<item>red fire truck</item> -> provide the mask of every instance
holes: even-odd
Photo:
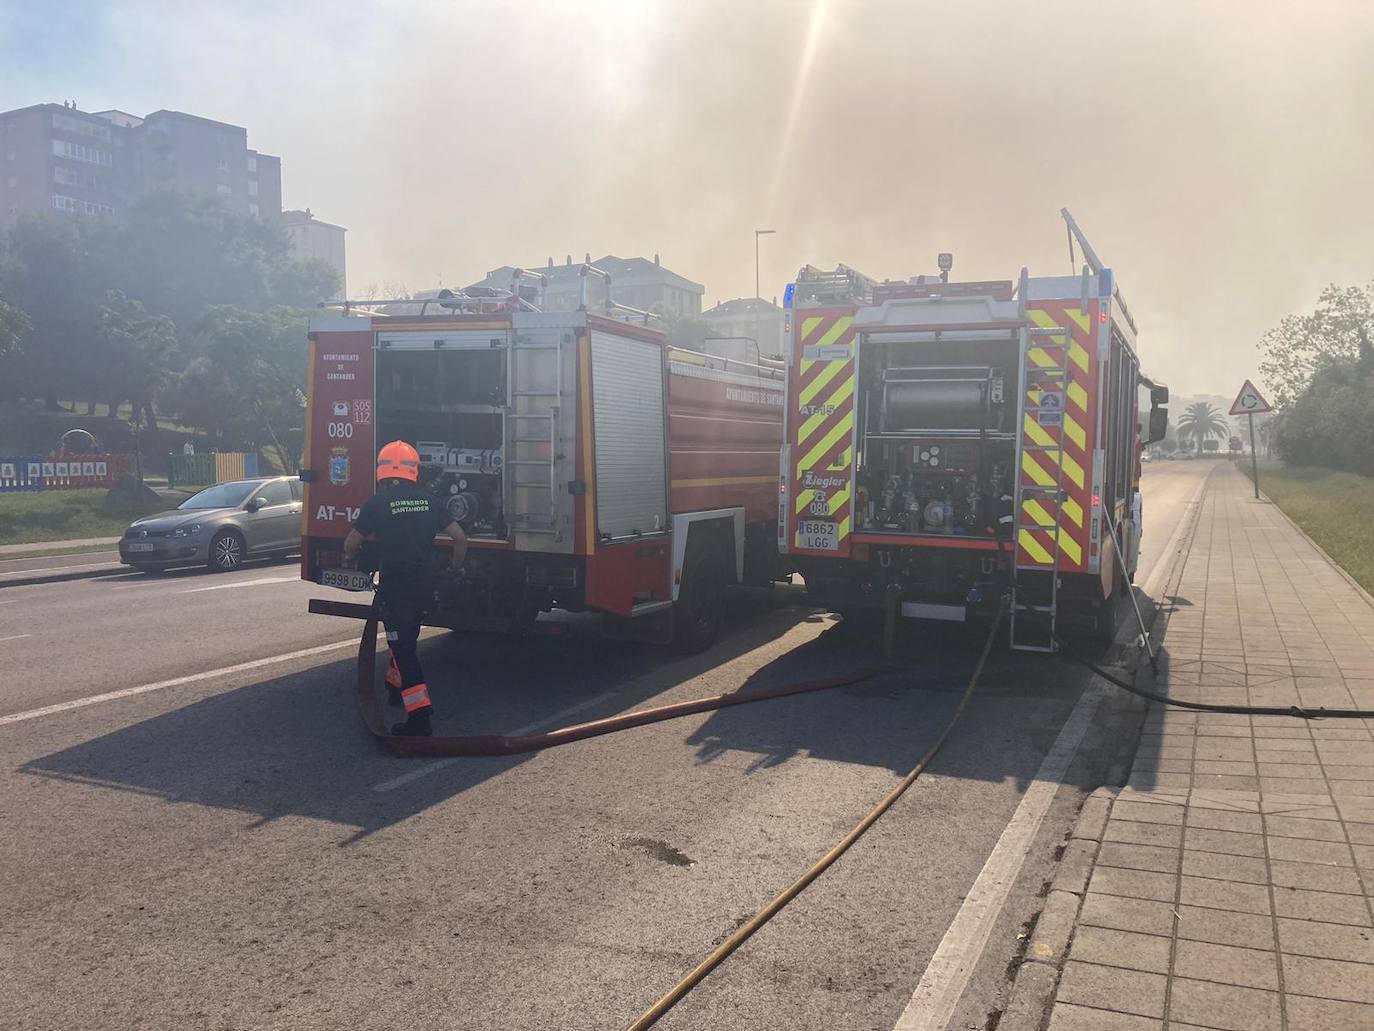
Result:
[[[605,613],[608,630],[693,650],[709,646],[720,626],[723,588],[731,582],[767,583],[777,572],[774,519],[784,389],[782,365],[746,360],[708,342],[700,352],[673,348],[644,315],[610,304],[607,313],[539,311],[518,276],[510,291],[444,292],[433,300],[349,303],[311,323],[302,575],[307,581],[359,591],[370,587],[370,574],[343,568],[341,544],[358,509],[372,492],[376,448],[392,438],[409,441],[421,453],[421,483],[442,498],[472,544],[463,576],[443,577],[428,623],[453,628],[529,629],[540,612],[556,609]]]
[[[1136,327],[1111,269],[1103,267],[1066,210],[1064,216],[1087,261],[1080,276],[1032,277],[1023,269],[1018,281],[949,283],[943,275],[881,285],[842,267],[832,274],[807,268],[789,291],[786,424],[777,541],[818,599],[841,611],[885,607],[897,616],[961,622],[994,608],[1009,591],[1012,647],[1053,651],[1060,618],[1106,635],[1115,628],[1115,598],[1129,593],[1142,522],[1138,480],[1138,387],[1150,386],[1149,440],[1162,438],[1168,391],[1141,377],[1135,348]]]

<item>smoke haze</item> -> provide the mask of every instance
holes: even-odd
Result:
[[[1182,392],[1231,392],[1257,367],[1256,339],[1285,313],[1310,307],[1324,283],[1364,284],[1374,277],[1374,4],[1320,0],[1297,5],[1221,2],[1084,3],[1054,0],[1021,3],[547,2],[259,5],[81,4],[60,16],[39,5],[0,11],[0,52],[17,55],[0,74],[4,107],[75,98],[82,109],[182,110],[248,126],[250,146],[283,157],[285,203],[347,226],[352,293],[370,284],[465,285],[499,264],[605,253],[661,255],[664,264],[706,285],[706,304],[753,292],[753,228],[778,230],[763,241],[763,295],[773,297],[801,263],[847,263],[877,277],[932,272],[937,251],[955,252],[955,278],[1013,278],[1024,263],[1036,274],[1071,272],[1059,207],[1068,205],[1120,282],[1140,326],[1144,366]]]

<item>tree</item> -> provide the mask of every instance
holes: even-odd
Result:
[[[0,297],[0,401],[17,400],[17,385],[18,379],[16,367],[20,358],[21,343],[31,324],[24,312]]]
[[[0,296],[0,359],[15,355],[20,349],[20,342],[30,327],[30,322],[24,312],[17,307],[8,303]]]
[[[31,322],[22,350],[4,359],[3,380],[7,391],[22,397],[41,397],[54,409],[60,399],[108,400],[113,393],[140,394],[138,416],[152,421],[159,396],[172,380],[203,357],[214,336],[196,331],[211,309],[225,306],[244,312],[265,314],[278,307],[307,308],[335,295],[338,275],[324,262],[296,260],[282,230],[269,222],[233,213],[216,200],[161,190],[138,200],[122,218],[80,217],[54,212],[22,219],[0,241],[0,292],[24,311]],[[278,362],[291,390],[298,394],[304,384],[304,329],[291,342],[300,360]],[[220,398],[228,415],[261,405],[262,393]],[[220,383],[245,385],[239,378]]]
[[[196,329],[196,345],[200,355],[191,362],[179,380],[177,410],[183,420],[206,428],[217,442],[245,448],[273,447],[284,469],[292,469],[299,460],[304,433],[304,390],[308,312],[279,306],[258,314],[231,306],[210,308]]]
[[[52,411],[58,407],[58,397],[85,397],[101,380],[102,364],[96,359],[95,338],[103,289],[110,285],[98,269],[104,263],[106,226],[101,221],[67,218],[54,214],[22,219],[6,235],[1,290],[26,313],[31,324],[23,352],[13,364],[13,372],[20,396],[41,397]]]
[[[1261,338],[1260,348],[1264,355],[1260,368],[1265,382],[1272,387],[1277,407],[1285,408],[1294,403],[1321,369],[1358,360],[1361,340],[1374,331],[1374,282],[1365,288],[1328,286],[1320,295],[1316,308],[1309,314],[1288,316]]]
[[[1204,448],[1211,437],[1221,438],[1228,435],[1229,428],[1217,409],[1208,403],[1199,401],[1189,405],[1179,422],[1178,431],[1181,438],[1191,439],[1196,449]]]
[[[102,344],[102,365],[112,412],[125,398],[132,402],[132,421],[147,428],[156,439],[157,427],[156,402],[173,377],[177,353],[177,340],[175,326],[169,317],[149,313],[141,302],[129,299],[116,289],[106,292],[100,314],[99,337]]]

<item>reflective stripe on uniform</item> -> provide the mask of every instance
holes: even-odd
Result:
[[[402,676],[393,656],[385,677],[385,681],[388,687],[398,689],[402,687]]]
[[[432,707],[426,684],[419,684],[401,691],[401,696],[405,711],[410,713],[423,708]]]

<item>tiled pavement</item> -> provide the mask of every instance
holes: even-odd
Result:
[[[1051,1013],[1050,1031],[1186,1031],[1205,1027],[1233,1031],[1374,1031],[1374,721],[1199,714],[1157,705],[1151,708],[1129,783],[1114,803]],[[1269,503],[1253,501],[1249,482],[1228,465],[1211,475],[1190,548],[1165,593],[1174,597],[1163,640],[1168,691],[1174,697],[1218,702],[1374,708],[1374,605]]]

